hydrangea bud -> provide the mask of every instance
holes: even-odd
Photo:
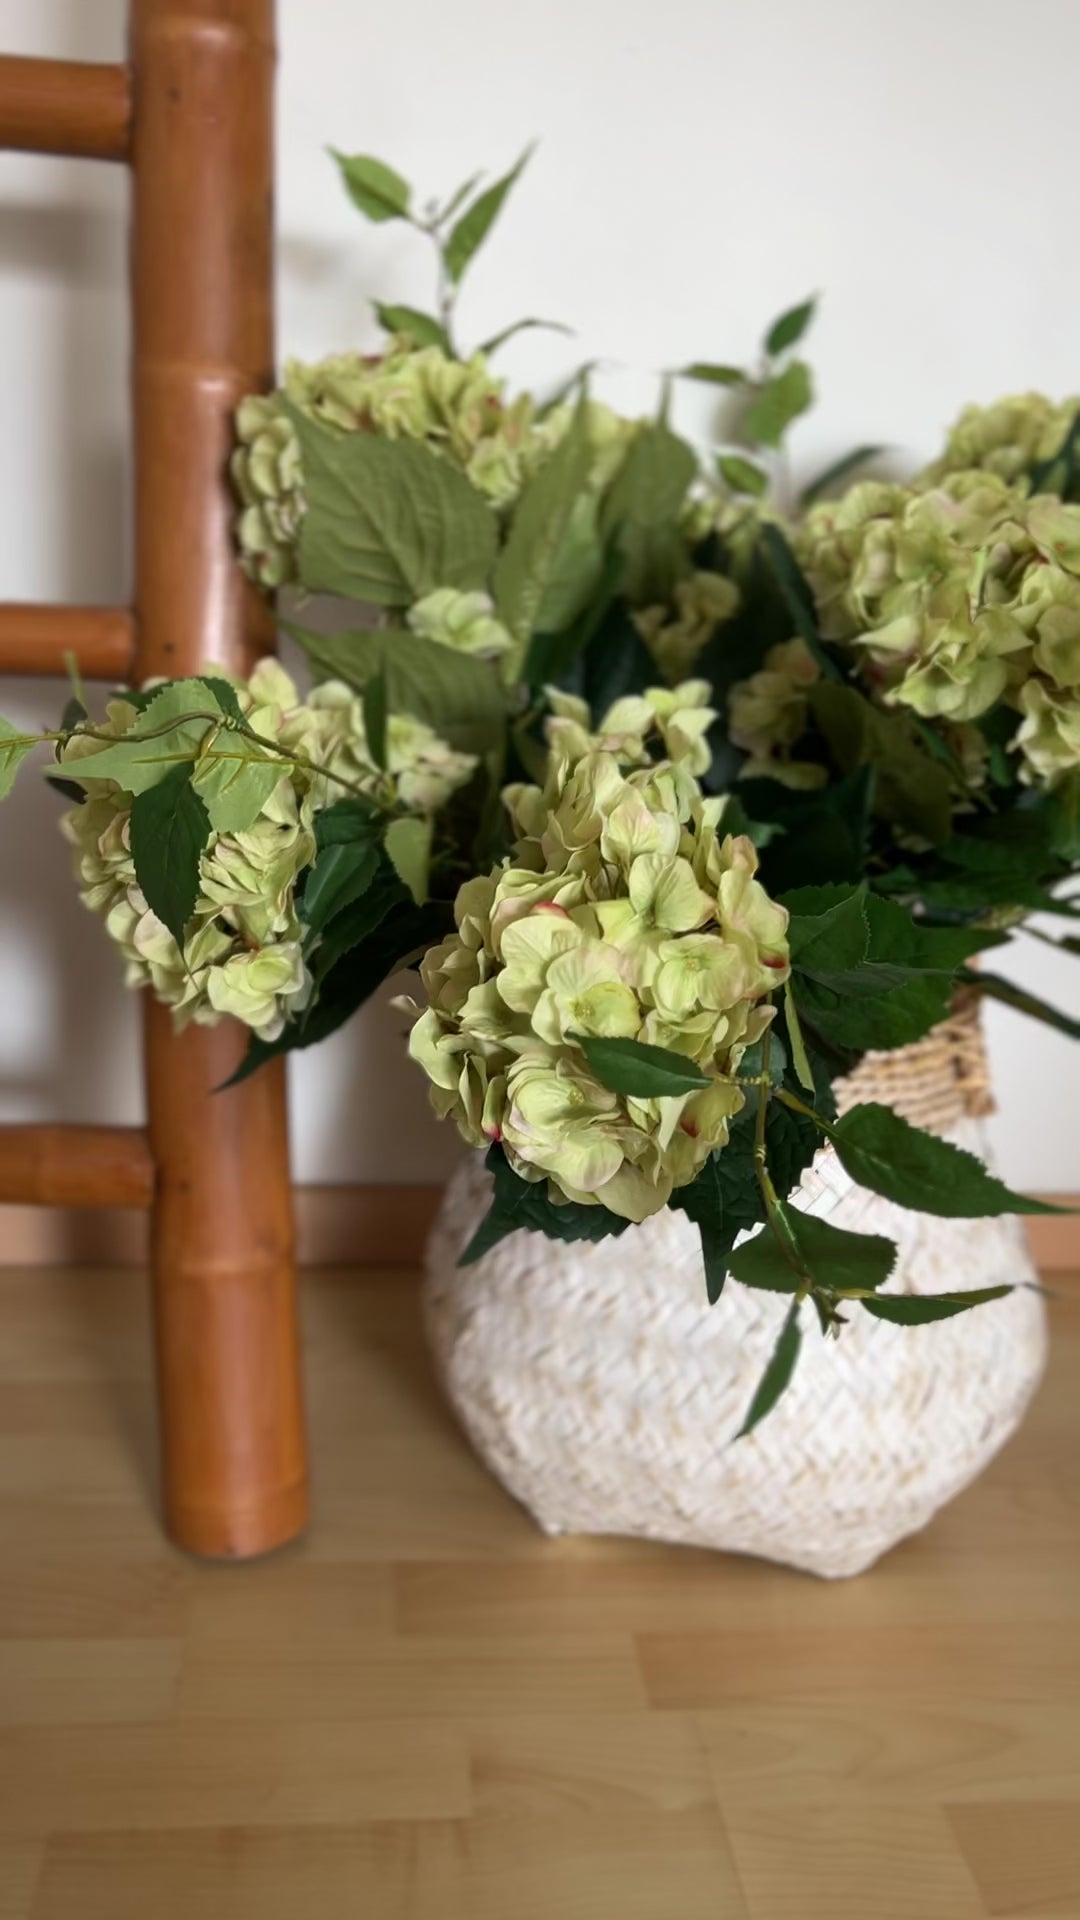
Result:
[[[461,889],[456,906],[457,932],[428,953],[421,967],[427,1010],[405,1003],[416,1017],[409,1050],[431,1080],[433,1106],[474,1145],[499,1140],[514,1171],[532,1182],[547,1178],[553,1198],[603,1205],[624,1218],[638,1221],[665,1206],[673,1190],[693,1180],[711,1152],[723,1145],[746,1096],[736,1077],[742,1055],[774,1018],[768,996],[788,978],[787,913],[769,899],[755,877],[756,853],[746,838],[723,834],[724,799],[704,799],[690,773],[667,763],[624,769],[615,754],[590,748],[577,759],[555,740],[546,789],[521,789],[528,826],[509,861]],[[707,1074],[708,1086],[690,1094],[643,1099],[615,1094],[591,1072],[581,1042],[592,1035],[637,1039],[682,1053]]]

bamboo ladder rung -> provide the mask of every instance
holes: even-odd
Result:
[[[131,115],[131,90],[128,69],[122,65],[5,56],[0,59],[0,149],[124,162],[129,154]]]
[[[138,1127],[46,1124],[0,1125],[0,1203],[53,1206],[149,1208],[153,1200],[154,1170],[145,1128]]]
[[[131,613],[124,608],[37,605],[10,603],[0,604],[0,674],[61,677],[67,672],[67,655],[74,655],[84,679],[129,684],[135,659],[135,625]]]

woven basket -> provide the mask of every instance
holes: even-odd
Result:
[[[465,1270],[456,1261],[488,1206],[491,1181],[477,1153],[452,1176],[428,1247],[426,1313],[431,1346],[448,1393],[481,1457],[547,1532],[618,1533],[760,1555],[833,1578],[858,1573],[928,1520],[978,1474],[1017,1427],[1039,1380],[1046,1351],[1041,1297],[1026,1289],[954,1320],[902,1329],[858,1313],[837,1342],[806,1337],[793,1385],[756,1433],[731,1446],[772,1349],[787,1301],[730,1284],[715,1309],[707,1306],[697,1228],[672,1209],[597,1245],[556,1243],[519,1231]],[[901,1252],[887,1291],[917,1293],[1035,1279],[1022,1233],[1014,1219],[948,1221],[908,1211],[853,1185],[827,1147],[800,1181],[799,1206],[840,1226],[892,1236]],[[976,1004],[968,999],[925,1042],[887,1055],[868,1055],[837,1093],[842,1107],[873,1098],[986,1158],[983,1117],[991,1105]]]

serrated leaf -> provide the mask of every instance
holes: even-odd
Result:
[[[420,348],[434,346],[451,356],[452,346],[445,328],[440,321],[433,316],[407,305],[373,302],[374,308],[380,324],[388,333],[408,335]]]
[[[392,866],[418,906],[423,904],[429,894],[429,870],[433,830],[432,818],[413,815],[392,820],[384,834],[384,846]]]
[[[681,572],[689,568],[689,556],[679,523],[684,500],[699,468],[693,450],[663,422],[653,422],[637,433],[601,505],[600,530],[603,539],[617,539],[624,560],[624,582],[627,598],[636,603],[665,601]]]
[[[888,1295],[860,1302],[861,1306],[875,1318],[905,1326],[921,1325],[948,1318],[1008,1295],[1016,1290],[1012,1285],[1002,1284],[961,1293],[913,1296],[903,1295]]]
[[[299,568],[302,584],[311,591],[328,591],[381,606],[406,607],[438,587],[486,588],[495,556],[498,533],[493,512],[461,472],[424,446],[405,440],[390,441],[374,434],[338,434],[307,419],[297,408],[288,409],[300,441],[307,503],[299,541]]]
[[[458,1266],[473,1264],[507,1235],[520,1229],[543,1233],[548,1237],[566,1242],[595,1241],[624,1232],[630,1223],[602,1206],[576,1203],[555,1204],[549,1196],[546,1181],[528,1182],[515,1173],[509,1164],[500,1145],[491,1147],[484,1163],[493,1176],[494,1192],[491,1208],[459,1258]]]
[[[820,472],[802,490],[799,497],[800,507],[805,509],[828,492],[851,473],[884,453],[886,449],[880,445],[867,444],[859,446],[839,458]]]
[[[858,968],[868,955],[870,937],[865,886],[852,889],[828,889],[798,890],[781,897],[790,914],[788,941],[792,967],[805,971],[846,971]],[[838,895],[826,907],[819,904],[825,892]]]
[[[760,389],[743,416],[740,435],[753,444],[775,448],[779,446],[788,427],[813,404],[813,390],[809,367],[802,360],[794,360]]]
[[[384,675],[390,712],[408,714],[428,724],[457,751],[482,754],[502,741],[506,718],[506,699],[496,669],[491,663],[457,653],[453,649],[402,629],[371,629],[329,636],[317,635],[283,622],[322,678],[339,678],[360,693],[374,675]]]
[[[494,593],[497,616],[518,641],[515,651],[504,658],[504,677],[515,683],[527,641],[536,622],[545,590],[551,581],[558,552],[569,525],[572,511],[588,480],[591,460],[585,407],[580,405],[562,441],[525,487],[515,509],[506,542],[494,569]]]
[[[540,329],[556,332],[566,336],[573,336],[574,330],[564,323],[536,317],[528,317],[510,324],[482,342],[477,351],[489,357],[510,340],[522,332]]]
[[[193,914],[199,890],[199,862],[211,834],[208,811],[192,785],[190,764],[175,764],[159,782],[135,794],[130,815],[130,846],[137,882],[150,908],[182,948],[185,929]]]
[[[582,1050],[591,1071],[602,1084],[614,1092],[637,1099],[677,1096],[709,1087],[709,1078],[692,1060],[669,1049],[650,1045],[631,1039],[574,1035],[575,1042]]]
[[[852,1108],[833,1126],[830,1137],[843,1167],[853,1181],[907,1208],[948,1218],[990,1217],[1011,1214],[1050,1214],[1070,1211],[1012,1192],[971,1153],[913,1126],[884,1105],[871,1103]]]
[[[370,938],[377,930],[393,909],[405,903],[407,896],[398,878],[384,860],[365,892],[330,918],[323,929],[310,961],[318,985],[341,959]]]
[[[760,499],[767,493],[769,486],[769,477],[761,468],[742,456],[731,454],[719,454],[717,458],[717,468],[721,479],[732,492]]]
[[[0,716],[0,799],[4,798],[12,789],[19,765],[36,743],[32,737],[28,739],[22,729],[17,728],[10,722]]]
[[[406,180],[392,168],[371,156],[359,155],[348,156],[331,147],[331,152],[338,165],[349,196],[357,208],[370,220],[377,223],[408,217],[412,190]]]
[[[791,1206],[783,1205],[776,1227],[766,1223],[753,1239],[736,1248],[728,1262],[733,1277],[749,1287],[789,1293],[805,1283],[822,1290],[875,1289],[883,1284],[894,1269],[898,1252],[894,1243],[883,1236],[853,1232]]]
[[[465,269],[487,237],[508,195],[532,155],[533,148],[530,144],[507,174],[483,191],[459,218],[451,230],[444,248],[444,261],[449,278],[456,283],[460,281]]]
[[[171,682],[154,694],[128,730],[115,743],[82,758],[63,761],[65,775],[80,783],[102,779],[115,780],[123,789],[136,795],[159,783],[179,764],[190,768],[212,727],[223,718],[218,701],[205,681],[195,678]],[[188,718],[195,711],[204,717]]]
[[[740,1439],[751,1433],[773,1409],[791,1381],[801,1348],[801,1331],[798,1324],[799,1302],[793,1301],[784,1322],[767,1366],[754,1396],[743,1424],[735,1438]]]
[[[749,376],[746,370],[734,366],[721,363],[693,362],[677,370],[679,377],[695,381],[729,388],[742,386],[748,383]]]
[[[333,918],[366,893],[374,878],[379,865],[378,845],[370,837],[356,841],[333,844],[319,848],[314,864],[307,873],[299,905],[300,914],[313,936],[317,935]]]
[[[373,764],[382,771],[387,767],[388,694],[385,673],[379,670],[366,680],[361,690],[361,705],[365,742]]]
[[[244,832],[252,826],[289,768],[288,760],[266,754],[253,740],[235,732],[222,732],[194,764],[193,785],[206,806],[212,826],[219,833]]]
[[[764,344],[766,352],[771,356],[778,355],[797,343],[807,330],[816,310],[816,295],[783,312],[771,325],[765,337]]]

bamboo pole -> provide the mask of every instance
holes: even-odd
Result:
[[[130,89],[127,69],[121,66],[2,55],[0,59],[0,148],[115,161],[127,158],[130,120]]]
[[[144,1128],[50,1124],[31,1125],[11,1124],[0,1126],[0,1204],[24,1204],[44,1206],[148,1208],[151,1204],[155,1175]]]
[[[181,676],[211,662],[243,672],[272,644],[272,620],[234,561],[226,469],[233,409],[242,393],[269,383],[272,365],[273,0],[133,0],[132,17],[134,236],[133,248],[137,673]],[[283,1071],[279,1062],[228,1093],[215,1094],[242,1054],[244,1034],[233,1024],[174,1035],[166,1009],[148,1009],[148,1127],[158,1180],[153,1226],[156,1333],[167,1524],[179,1544],[204,1555],[252,1555],[274,1548],[303,1529],[307,1514],[306,1456],[300,1380]]]
[[[0,675],[62,676],[67,672],[67,655],[74,655],[83,678],[125,684],[131,677],[135,648],[134,625],[129,611],[119,608],[76,607],[0,603]]]

